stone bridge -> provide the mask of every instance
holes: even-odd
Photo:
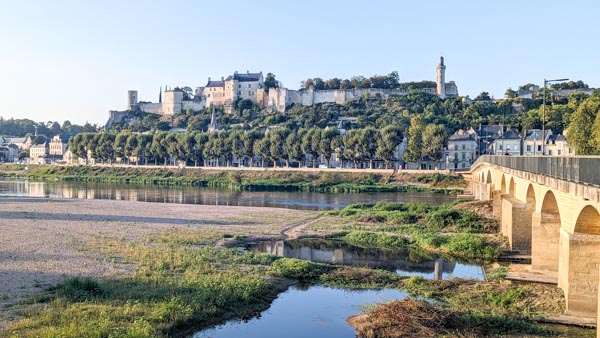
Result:
[[[502,232],[508,239],[511,249],[522,254],[531,255],[531,270],[556,275],[559,287],[564,291],[567,307],[567,314],[598,318],[598,301],[600,254],[600,157],[548,157],[492,156],[486,155],[481,157],[472,165],[470,173],[465,175],[476,199],[493,201],[494,216],[500,220]]]

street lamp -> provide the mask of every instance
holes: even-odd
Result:
[[[545,116],[546,96],[546,88],[548,83],[555,82],[562,82],[570,80],[567,78],[563,78],[565,79],[558,79],[548,80],[544,79],[543,100],[543,106],[542,127],[542,150],[541,155],[544,156],[545,154]],[[535,148],[535,144],[534,142],[534,146]]]

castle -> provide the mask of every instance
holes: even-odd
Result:
[[[127,111],[109,111],[108,127],[123,120],[132,109],[154,114],[172,116],[187,110],[198,111],[211,106],[223,106],[225,111],[229,113],[233,112],[235,103],[241,99],[247,99],[271,112],[285,112],[288,107],[294,104],[307,106],[328,102],[342,104],[364,97],[387,97],[391,95],[408,95],[410,90],[399,88],[394,89],[372,88],[333,89],[316,90],[312,85],[308,89],[294,90],[283,88],[273,88],[265,89],[263,72],[255,73],[240,73],[236,71],[234,74],[216,81],[209,77],[207,84],[203,87],[195,87],[192,97],[186,97],[181,89],[169,89],[165,88],[163,101],[162,89],[157,103],[138,101],[138,93],[134,90],[128,91]],[[458,90],[454,81],[445,82],[445,69],[444,58],[440,56],[440,62],[436,69],[436,87],[416,89],[418,91],[436,95],[443,99],[458,96]]]

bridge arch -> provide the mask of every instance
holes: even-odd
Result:
[[[492,179],[490,170],[488,170],[487,173],[485,183],[491,184],[492,183]]]
[[[516,191],[516,184],[514,178],[511,177],[509,185],[509,189],[508,192],[510,197],[515,197]]]
[[[502,194],[503,194],[507,193],[506,184],[506,179],[504,173],[502,176],[500,188]]]
[[[563,236],[561,239],[561,251],[568,253],[568,265],[562,264],[560,273],[563,278],[567,277],[568,281],[567,285],[561,285],[565,291],[567,302],[567,312],[574,314],[584,314],[588,315],[597,313],[599,276],[600,258],[598,254],[600,251],[600,215],[597,209],[589,204],[582,209],[577,218],[573,236]]]
[[[532,244],[531,249],[532,269],[537,270],[551,271],[556,272],[559,268],[559,249],[561,222],[561,217],[557,201],[555,195],[552,191],[548,190],[543,196],[540,212],[534,212],[532,215]]]

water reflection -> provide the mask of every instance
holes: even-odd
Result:
[[[395,272],[405,276],[420,276],[424,278],[437,280],[459,278],[465,278],[479,280],[484,280],[484,272],[482,266],[465,264],[449,261],[440,257],[433,256],[411,248],[404,248],[400,250],[389,250],[357,247],[340,241],[315,239],[303,239],[304,240],[281,241],[266,241],[258,243],[249,249],[255,252],[267,253],[283,257],[294,258],[318,262],[382,269]]]
[[[271,305],[269,309],[262,312],[259,317],[246,322],[240,321],[231,321],[216,328],[205,330],[196,334],[193,338],[221,338],[236,337],[253,338],[284,337],[288,338],[323,337],[340,338],[354,337],[355,331],[345,320],[350,316],[359,314],[363,306],[407,297],[405,293],[392,289],[378,290],[350,291],[319,286],[312,286],[304,289],[293,287],[282,293]]]
[[[255,192],[193,187],[143,186],[135,185],[64,182],[60,181],[50,182],[43,182],[20,180],[1,180],[0,185],[0,196],[13,196],[47,198],[92,199],[127,200],[131,201],[235,206],[274,207],[309,210],[323,210],[341,208],[354,203],[367,203],[376,201],[403,202],[423,202],[433,204],[441,204],[450,202],[455,200],[455,196],[424,192],[332,194],[311,192],[269,192],[265,191]]]

